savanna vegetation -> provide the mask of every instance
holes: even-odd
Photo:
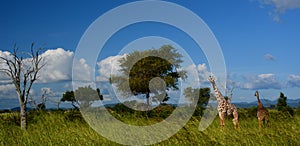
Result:
[[[219,119],[216,117],[212,124],[204,131],[199,131],[198,128],[201,116],[195,114],[180,131],[168,139],[157,144],[158,145],[300,145],[299,137],[300,133],[300,115],[298,114],[292,116],[284,112],[273,110],[270,111],[271,123],[269,127],[265,126],[259,129],[256,115],[256,107],[248,109],[240,109],[240,128],[235,131],[229,117],[226,121],[226,125],[222,131],[220,128],[219,123]],[[93,130],[85,121],[78,110],[69,110],[43,111],[37,110],[28,112],[28,129],[25,131],[20,129],[19,113],[15,112],[7,113],[0,114],[0,145],[119,145],[103,137]],[[162,105],[154,109],[150,112],[138,112],[130,110],[123,105],[118,105],[109,109],[113,115],[123,122],[135,125],[148,125],[156,123],[162,120],[172,113],[175,107],[168,105]]]

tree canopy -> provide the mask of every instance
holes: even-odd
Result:
[[[154,94],[154,96],[167,97],[166,92],[168,90],[178,90],[178,78],[186,79],[186,71],[178,71],[182,62],[182,54],[178,53],[176,49],[169,45],[165,45],[158,49],[153,49],[142,51],[134,51],[134,52],[119,60],[121,69],[120,68],[121,75],[114,75],[110,78],[110,82],[116,85],[119,91],[120,91],[126,96],[144,94],[146,95],[147,102],[148,106],[149,104],[150,93]]]
[[[92,103],[94,101],[99,100],[103,100],[103,95],[101,95],[99,87],[95,90],[89,86],[84,86],[86,87],[79,87],[75,92],[73,91],[66,91],[63,95],[61,99],[62,102],[67,101],[72,102],[72,106],[76,107],[74,108],[79,108],[75,105],[77,105],[80,107],[89,107]]]
[[[292,116],[294,115],[294,111],[289,105],[288,107],[287,101],[287,97],[283,94],[285,93],[280,92],[280,95],[277,102],[277,106],[276,107],[278,111],[287,112]]]

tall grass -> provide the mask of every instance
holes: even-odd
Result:
[[[234,129],[230,118],[227,118],[225,127],[220,129],[218,117],[216,118],[210,126],[204,131],[199,131],[198,129],[200,117],[192,117],[190,120],[179,132],[168,139],[155,145],[300,145],[299,137],[300,133],[300,116],[290,117],[282,113],[275,111],[271,111],[271,122],[270,127],[265,126],[259,129],[257,119],[253,116],[249,116],[247,112],[241,110],[240,125],[239,129]],[[50,112],[29,112],[29,123],[27,131],[22,131],[18,125],[18,113],[6,113],[0,115],[0,145],[65,145],[120,145],[108,140],[100,135],[91,128],[88,125],[82,118],[78,111],[54,111]],[[121,119],[127,123],[133,123],[134,125],[155,123],[162,120],[158,117],[154,117],[144,118],[137,115],[123,115]]]

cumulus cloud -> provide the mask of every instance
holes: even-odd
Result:
[[[78,81],[92,81],[94,75],[92,74],[93,72],[93,68],[92,68],[87,64],[85,59],[82,58],[78,60],[76,59],[74,59],[74,63],[75,65],[73,69],[73,78],[77,80]]]
[[[123,54],[125,55],[121,55],[111,56],[106,58],[97,63],[99,76],[96,77],[96,80],[99,81],[108,81],[111,75],[111,74],[113,70],[113,74],[117,74],[117,71],[122,68],[120,68],[120,64],[118,60],[125,57],[128,54]]]
[[[14,84],[3,84],[5,85],[0,85],[0,99],[1,97],[10,98],[15,98],[17,96]]]
[[[10,92],[14,90],[15,88],[14,84],[7,84],[3,85],[0,85],[0,91],[5,92]]]
[[[5,73],[0,71],[0,83],[10,83],[11,81],[9,76]],[[0,49],[0,57],[6,58],[10,58],[12,56],[10,56],[11,54],[10,53],[6,51],[1,51]],[[1,61],[4,61],[0,59],[0,69],[7,69],[8,67]]]
[[[72,79],[72,72],[73,61],[74,61],[75,66],[73,70],[74,71],[78,72],[76,78],[78,80],[83,80],[87,78],[85,77],[91,77],[92,73],[92,70],[90,66],[86,63],[85,59],[74,59],[74,52],[66,50],[62,48],[59,48],[55,49],[50,49],[41,54],[41,58],[42,57],[45,64],[45,65],[41,70],[39,73],[39,77],[37,81],[39,83],[47,83],[63,81],[70,80]],[[4,73],[0,73],[0,77],[1,81],[0,83],[10,83],[11,81],[9,77],[5,74]],[[4,52],[0,51],[0,56],[4,56],[9,57],[11,53],[7,52]],[[6,65],[4,64],[0,64],[1,69],[6,67]]]
[[[85,80],[87,76],[88,77],[91,77],[92,71],[90,66],[86,63],[85,59],[82,58],[78,60],[79,59],[74,59],[74,53],[71,51],[65,50],[61,48],[56,48],[58,49],[48,50],[41,55],[44,59],[46,63],[46,64],[42,69],[40,73],[39,83],[40,82],[45,83],[62,81],[71,80],[72,78],[72,71],[76,71],[76,75],[78,76],[74,77],[78,80]],[[74,68],[72,69],[73,63],[75,64]]]
[[[199,77],[201,83],[208,83],[208,78],[211,74],[211,72],[209,72],[205,63],[201,63],[203,64],[199,64],[197,65],[197,69]]]
[[[289,74],[287,81],[287,85],[290,87],[300,87],[300,76],[298,75],[291,74],[290,76]]]
[[[67,51],[61,48],[56,48],[58,49],[48,50],[41,55],[44,59],[46,63],[46,64],[42,69],[40,72],[40,75],[39,82],[44,82],[42,83],[50,82],[54,82],[64,80],[70,80],[71,78],[71,70],[73,59],[73,57],[74,53],[70,51]]]
[[[275,57],[273,55],[269,54],[265,54],[264,57],[265,61],[266,60],[274,61],[275,59]]]
[[[183,70],[187,71],[188,78],[189,77],[196,77],[198,74],[198,77],[199,81],[197,81],[194,79],[188,79],[194,82],[201,82],[199,83],[201,84],[205,84],[209,83],[208,80],[208,78],[211,73],[209,72],[205,63],[201,63],[203,64],[193,65],[195,64],[191,65],[187,65],[189,66],[183,68]],[[192,85],[192,83],[187,83],[190,84]]]
[[[282,14],[287,10],[297,9],[300,8],[300,1],[298,0],[257,0],[263,5],[268,5],[274,7],[274,9],[273,11],[269,13],[273,18],[274,21],[279,22],[281,21],[280,16],[280,14]]]
[[[255,90],[260,89],[281,89],[282,87],[282,86],[279,81],[277,81],[274,74],[262,74],[258,75],[252,76],[247,76],[244,78],[246,82],[247,83],[237,83],[238,88]]]

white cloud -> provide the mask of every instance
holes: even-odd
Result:
[[[13,98],[17,97],[17,96],[14,84],[6,84],[4,85],[0,85],[0,98]]]
[[[14,90],[15,88],[14,84],[7,84],[3,85],[0,85],[0,91],[5,92],[10,92]]]
[[[242,83],[240,82],[236,84],[239,88],[255,90],[256,89],[280,89],[282,88],[282,84],[279,84],[281,83],[277,81],[274,74],[259,74],[261,75],[249,76],[245,77],[246,83]]]
[[[85,77],[91,77],[92,73],[92,70],[90,66],[86,63],[85,59],[74,60],[74,53],[71,51],[65,50],[61,48],[56,48],[58,49],[50,49],[41,54],[41,58],[42,56],[44,61],[45,65],[41,70],[38,75],[39,75],[39,77],[37,81],[39,83],[48,83],[61,81],[70,80],[72,79],[72,72],[73,60],[75,65],[75,66],[73,70],[74,71],[78,72],[76,78],[78,80],[83,80],[87,78]],[[5,74],[4,73],[0,73],[0,79],[1,79],[0,83],[7,83],[11,82],[9,77]],[[11,54],[8,52],[4,52],[0,51],[0,56],[8,56]],[[4,64],[0,64],[1,69],[6,67],[6,65]]]
[[[111,56],[104,59],[97,63],[98,67],[98,70],[99,76],[96,77],[96,80],[99,81],[108,81],[111,75],[111,74],[113,70],[113,74],[117,74],[119,72],[116,72],[120,69],[120,65],[119,61],[120,59],[125,57],[128,54],[124,54],[124,55]]]
[[[78,60],[76,58],[74,61],[75,67],[74,65],[73,72],[73,79],[77,80],[78,81],[92,81],[92,79],[94,75],[91,73],[93,73],[93,69],[87,64],[85,59],[82,58]],[[72,71],[71,69],[70,72]]]
[[[47,83],[67,80],[71,80],[72,78],[72,70],[73,62],[73,60],[75,65],[73,69],[73,71],[76,71],[76,75],[78,76],[74,77],[78,80],[85,80],[87,76],[88,77],[91,77],[92,72],[90,66],[86,63],[85,59],[80,58],[82,59],[77,60],[76,58],[74,61],[74,55],[73,51],[68,51],[61,48],[56,48],[58,49],[48,50],[40,56],[44,57],[46,64],[42,69],[40,73],[39,83],[40,82]]]
[[[197,87],[199,84],[199,82],[201,87],[204,84],[208,84],[208,78],[211,73],[207,70],[207,67],[205,63],[201,63],[203,64],[194,65],[196,64],[185,66],[187,67],[183,67],[183,71],[184,69],[187,73],[188,78],[184,82],[184,86],[189,87]],[[196,78],[194,77],[198,77],[198,81]]]
[[[41,55],[44,59],[46,63],[46,64],[42,69],[39,74],[40,75],[39,82],[47,83],[50,82],[54,82],[64,80],[69,80],[71,79],[71,75],[73,59],[73,52],[69,51],[65,51],[65,50],[61,48],[58,48],[54,50],[48,50]]]
[[[48,94],[52,93],[52,92],[51,88],[47,87],[43,87],[42,89],[41,87],[41,93],[46,92]]]
[[[291,9],[295,9],[300,8],[300,1],[298,0],[260,0],[260,1],[262,4],[273,5],[275,8],[277,12],[284,13],[286,10]]]
[[[200,82],[207,83],[208,83],[208,78],[211,74],[212,73],[208,71],[207,68],[206,64],[204,62],[203,64],[199,64],[197,67],[198,74],[199,76]]]
[[[269,5],[273,7],[274,7],[274,9],[273,11],[269,13],[273,18],[274,21],[279,22],[281,21],[280,16],[280,14],[282,14],[287,10],[297,9],[300,8],[300,0],[257,0],[263,5]]]
[[[291,74],[290,76],[289,74],[287,81],[287,85],[290,87],[300,87],[300,76],[299,75],[295,75]]]
[[[11,81],[9,77],[6,73],[0,71],[0,83],[10,83]],[[0,49],[0,57],[6,58],[10,58],[12,56],[10,56],[11,54],[10,53],[6,51],[1,51]],[[7,64],[4,64],[2,59],[0,59],[0,69],[6,69],[9,68],[5,65]]]
[[[266,60],[274,61],[275,59],[275,57],[273,55],[269,54],[265,54],[264,57],[265,61]]]

